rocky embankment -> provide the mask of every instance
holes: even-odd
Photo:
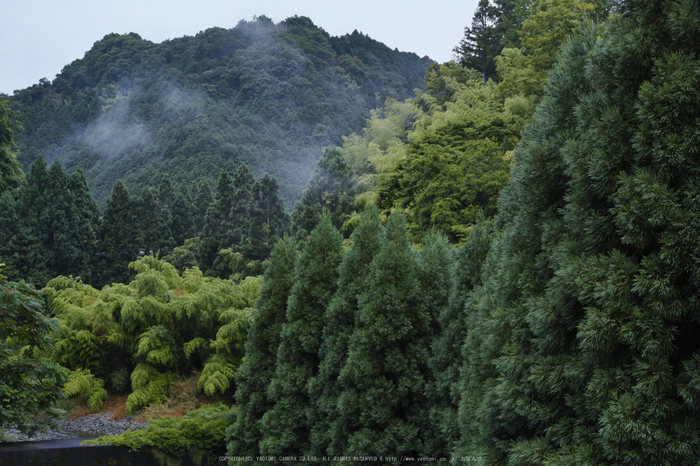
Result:
[[[112,413],[108,411],[102,413],[92,414],[71,420],[67,419],[59,420],[58,423],[60,430],[49,430],[46,432],[37,432],[31,438],[21,433],[17,429],[11,428],[4,430],[4,441],[9,442],[62,439],[80,437],[96,437],[106,435],[117,435],[127,431],[141,430],[147,427],[147,422],[143,422],[137,421],[129,416],[122,419],[112,420]]]

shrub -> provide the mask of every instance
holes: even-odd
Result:
[[[91,445],[105,445],[126,446],[132,451],[138,451],[144,447],[156,447],[180,459],[189,450],[196,448],[212,452],[217,452],[225,449],[225,427],[233,422],[234,408],[230,408],[222,404],[208,405],[193,411],[178,419],[168,417],[152,421],[146,430],[127,432],[117,436],[105,436],[86,442]]]
[[[70,372],[68,381],[64,384],[64,390],[67,397],[74,397],[79,396],[85,398],[87,407],[89,408],[91,413],[100,412],[107,397],[107,393],[104,388],[104,383],[101,379],[97,378],[88,370],[79,369]]]

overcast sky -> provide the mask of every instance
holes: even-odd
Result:
[[[318,26],[334,36],[344,35],[356,29],[389,46],[444,62],[453,58],[452,49],[462,39],[464,27],[469,25],[478,0],[199,0],[33,0],[0,0],[3,21],[0,27],[0,92],[11,95],[14,90],[29,87],[45,77],[51,80],[69,63],[84,56],[94,43],[107,34],[136,32],[145,39],[156,42],[197,33],[210,27],[233,28],[241,19],[252,20],[254,15],[265,15],[278,22],[292,15],[308,16]]]

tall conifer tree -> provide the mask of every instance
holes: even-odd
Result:
[[[277,180],[266,173],[263,177],[255,182],[252,187],[252,195],[249,210],[249,222],[243,248],[245,257],[252,260],[262,261],[267,258],[275,241],[283,234],[288,222],[288,218],[280,195]]]
[[[169,177],[168,176],[164,176],[158,188],[157,196],[153,195],[158,198],[159,204],[169,212],[171,211],[173,203],[175,199],[176,192]]]
[[[292,216],[292,230],[297,236],[304,238],[317,224],[320,212],[325,208],[330,211],[334,226],[340,229],[350,213],[350,209],[353,198],[355,181],[352,175],[352,169],[342,150],[336,147],[330,147],[325,149],[322,156],[319,160],[301,197],[296,203]]]
[[[502,51],[504,47],[519,47],[520,42],[518,34],[523,22],[529,16],[529,7],[533,0],[497,0],[493,2],[489,0],[480,0],[472,21],[472,27],[466,27],[463,39],[453,50],[457,55],[458,61],[461,66],[479,71],[482,75],[484,80],[492,79],[496,80],[496,58]]]
[[[233,196],[234,191],[231,178],[227,171],[222,170],[217,181],[216,192],[213,199],[206,212],[204,229],[201,235],[200,252],[200,261],[202,265],[202,270],[208,271],[208,274],[221,275],[225,275],[225,271],[222,268],[221,259],[217,262],[219,258],[219,251],[229,246],[225,244],[225,239],[228,228],[230,218]]]
[[[441,355],[439,350],[435,351],[435,340],[442,336],[444,314],[448,312],[450,303],[450,286],[454,249],[444,234],[433,229],[428,235],[419,255],[417,275],[421,290],[423,301],[422,305],[426,308],[428,323],[421,340],[416,341],[416,345],[423,345],[427,348],[431,348],[430,364],[425,365],[422,375],[425,381],[425,387],[426,399],[422,407],[419,420],[419,430],[423,446],[422,453],[428,456],[449,456],[450,451],[447,447],[445,436],[435,418],[432,407],[436,400],[436,388],[433,365]],[[447,350],[455,351],[458,349],[458,345]]]
[[[16,152],[17,148],[14,141],[14,132],[21,128],[16,119],[16,115],[10,109],[7,101],[0,97],[0,194],[7,189],[14,189],[18,188],[25,178],[21,165],[17,159]]]
[[[49,259],[45,246],[48,241],[48,227],[41,222],[42,213],[45,212],[47,203],[45,189],[48,184],[48,174],[45,160],[40,155],[32,165],[26,183],[22,185],[18,193],[18,199],[16,205],[17,221],[16,250],[14,254],[16,260],[14,262],[19,276],[37,285],[44,285],[51,277],[48,267]]]
[[[97,237],[99,214],[99,210],[91,194],[82,170],[78,169],[69,176],[69,187],[75,207],[78,221],[72,228],[80,247],[74,262],[74,274],[81,277],[84,282],[91,283],[97,266]]]
[[[550,75],[548,89],[516,152],[511,182],[500,199],[498,224],[501,230],[484,267],[484,284],[471,295],[466,306],[472,316],[465,346],[464,386],[460,417],[465,438],[457,453],[483,454],[489,462],[524,464],[693,464],[700,455],[698,408],[700,361],[698,350],[700,272],[695,264],[700,165],[696,142],[700,137],[700,61],[697,56],[699,10],[689,2],[640,0],[623,5],[629,11],[600,27],[587,22],[562,50],[562,56]]]
[[[361,214],[361,221],[352,234],[350,248],[343,256],[339,271],[338,290],[327,310],[324,319],[323,338],[319,351],[320,362],[318,374],[311,385],[311,392],[315,405],[315,420],[312,430],[312,454],[322,456],[326,454],[343,455],[347,447],[347,441],[353,427],[345,420],[340,419],[338,406],[339,398],[344,388],[350,388],[341,385],[338,378],[348,356],[348,344],[354,329],[359,300],[362,294],[366,292],[366,282],[369,271],[370,264],[380,249],[383,230],[377,208],[369,204]]]
[[[425,401],[425,375],[430,346],[426,338],[430,332],[430,317],[424,305],[417,277],[416,255],[409,243],[405,215],[396,212],[387,220],[386,233],[382,248],[372,263],[367,282],[367,292],[361,296],[355,327],[349,342],[348,359],[340,374],[340,382],[345,388],[339,399],[341,421],[351,427],[346,454],[352,456],[373,455],[399,457],[403,455],[417,455],[424,449],[419,434]],[[393,464],[385,460],[385,464]]]
[[[454,52],[458,55],[458,61],[461,66],[479,71],[485,81],[491,78],[495,78],[496,72],[495,58],[503,48],[496,31],[496,26],[498,18],[498,8],[488,0],[480,0],[472,19],[472,27],[465,27],[464,36],[459,45],[454,48]]]
[[[79,219],[73,196],[69,188],[69,180],[60,161],[55,161],[48,171],[47,185],[43,187],[46,200],[46,205],[40,216],[40,222],[47,230],[44,245],[48,259],[47,265],[51,272],[51,276],[60,275],[69,275],[77,272],[74,263],[80,260],[82,246],[79,241],[78,228]]]
[[[286,319],[287,302],[294,282],[294,273],[297,254],[295,241],[290,237],[286,237],[276,243],[265,272],[264,283],[253,313],[253,321],[246,340],[244,362],[236,374],[236,400],[239,405],[235,423],[227,429],[227,442],[228,454],[232,456],[256,456],[260,454],[259,444],[262,439],[260,422],[263,415],[274,406],[268,394],[268,386],[275,373],[275,367],[282,331],[282,327]]]
[[[439,309],[437,334],[432,345],[432,351],[429,365],[432,372],[431,380],[426,391],[429,399],[430,419],[434,435],[433,441],[426,446],[426,454],[450,456],[460,438],[460,431],[458,421],[458,410],[460,399],[460,375],[463,362],[461,354],[468,326],[468,317],[465,310],[465,301],[472,290],[481,283],[481,268],[489,248],[494,232],[491,220],[482,220],[472,227],[466,240],[457,251],[450,277],[449,300],[445,307],[444,295],[438,294]],[[439,269],[432,273],[439,275]]]
[[[102,256],[100,263],[100,283],[107,284],[114,282],[129,283],[134,275],[128,268],[128,264],[135,259],[139,251],[137,241],[138,226],[135,211],[134,201],[130,197],[127,189],[120,180],[116,182],[104,213],[100,233],[100,252]]]
[[[204,230],[206,222],[206,214],[212,201],[211,182],[210,178],[203,178],[192,188],[196,193],[194,197],[195,209],[195,221],[196,231],[201,234]]]
[[[252,192],[255,181],[252,173],[243,162],[239,167],[234,175],[233,180],[234,191],[232,201],[230,217],[227,234],[227,243],[231,246],[238,250],[243,250],[242,243],[247,233],[247,227],[250,223]]]
[[[4,190],[0,196],[0,263],[6,264],[2,269],[2,273],[12,279],[16,278],[15,260],[19,259],[15,257],[16,249],[18,221],[15,206],[16,203],[13,195],[13,191],[9,190]]]
[[[293,286],[287,308],[287,321],[283,326],[277,357],[275,375],[267,391],[275,405],[263,416],[263,439],[260,452],[267,455],[298,455],[307,453],[311,450],[310,439],[311,429],[316,420],[312,413],[313,400],[309,391],[309,382],[318,374],[319,362],[319,353],[326,309],[337,288],[338,270],[341,261],[342,235],[333,227],[330,213],[326,210],[320,215],[319,224],[310,234],[297,263]]]
[[[167,254],[174,247],[175,243],[171,233],[170,224],[171,217],[168,206],[161,203],[160,196],[155,196],[151,188],[147,187],[134,207],[135,211],[136,221],[138,225],[137,234],[137,240],[139,249],[147,253],[154,253]]]
[[[190,192],[186,185],[182,184],[175,195],[172,205],[171,212],[171,219],[170,228],[175,245],[179,246],[183,244],[186,239],[194,238],[197,234],[196,225],[196,208]]]

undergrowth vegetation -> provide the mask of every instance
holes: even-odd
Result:
[[[85,443],[93,445],[104,445],[127,446],[132,451],[138,451],[145,447],[156,447],[178,458],[195,448],[211,452],[223,452],[225,448],[225,429],[232,421],[235,415],[235,408],[231,408],[221,403],[207,405],[203,407],[189,412],[180,418],[166,417],[152,421],[144,431],[127,432],[116,436],[105,436]]]
[[[126,412],[131,414],[150,405],[161,403],[168,399],[171,383],[196,371],[202,372],[196,383],[200,391],[210,397],[230,395],[234,374],[244,354],[244,341],[251,319],[251,310],[259,292],[261,277],[248,277],[240,282],[204,277],[198,268],[187,269],[181,274],[170,264],[153,256],[145,256],[130,265],[137,273],[135,280],[129,284],[115,284],[98,291],[76,279],[62,276],[51,280],[44,290],[50,310],[60,324],[55,334],[56,347],[49,357],[73,371],[65,387],[66,395],[84,397],[91,411],[99,411],[106,396],[106,389],[116,393],[130,393],[126,403]],[[125,374],[129,374],[129,384],[125,383]]]

